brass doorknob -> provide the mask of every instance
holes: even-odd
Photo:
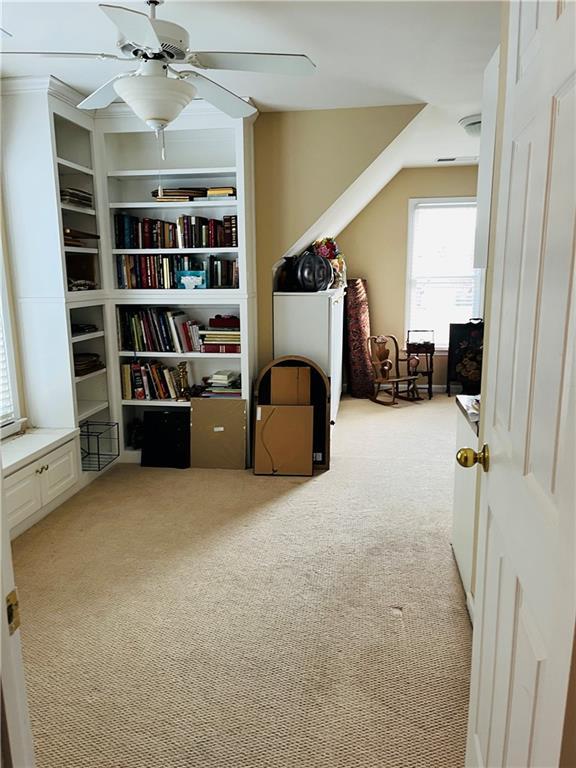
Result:
[[[484,444],[481,450],[477,452],[470,448],[463,448],[459,450],[456,455],[456,459],[460,465],[465,468],[469,468],[473,466],[477,463],[481,465],[484,471],[487,472],[489,468],[489,449],[487,444]]]

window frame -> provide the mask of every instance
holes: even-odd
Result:
[[[439,207],[443,205],[448,206],[462,204],[473,204],[478,205],[477,196],[435,197],[409,198],[408,205],[407,259],[406,272],[404,324],[404,338],[406,338],[410,325],[410,316],[412,296],[411,290],[412,284],[412,279],[414,215],[416,208],[420,205],[435,205]],[[485,283],[484,274],[484,268],[475,268],[479,269],[480,275],[478,283],[478,289],[473,309],[473,317],[483,317]],[[447,354],[448,346],[440,346],[436,344],[435,353]]]
[[[4,439],[21,431],[24,420],[21,415],[17,371],[17,364],[14,340],[14,329],[8,285],[7,266],[5,262],[5,253],[4,248],[0,246],[0,276],[1,288],[0,299],[1,303],[0,308],[2,318],[5,341],[8,372],[14,415],[14,421],[0,428],[0,439]]]

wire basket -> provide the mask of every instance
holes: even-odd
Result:
[[[84,421],[80,426],[80,439],[82,470],[87,471],[100,471],[120,456],[118,422],[112,422]]]

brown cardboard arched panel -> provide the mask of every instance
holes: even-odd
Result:
[[[312,360],[303,356],[291,355],[278,358],[272,361],[260,371],[255,388],[255,395],[256,405],[268,405],[271,401],[271,369],[278,366],[299,367],[307,366],[311,369],[310,378],[311,395],[310,402],[314,407],[313,430],[313,453],[316,457],[313,463],[315,469],[328,470],[330,463],[330,382],[321,368]],[[257,413],[255,407],[253,413]],[[255,434],[254,428],[251,434]]]

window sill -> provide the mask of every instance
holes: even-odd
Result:
[[[73,439],[79,432],[78,428],[72,429],[36,429],[28,430],[24,435],[17,435],[8,440],[2,441],[1,449],[2,465],[2,477],[7,477],[25,466],[31,463],[52,450]]]
[[[0,429],[1,440],[4,440],[17,434],[21,432],[26,426],[27,422],[27,418],[19,418],[13,422],[1,428]]]

